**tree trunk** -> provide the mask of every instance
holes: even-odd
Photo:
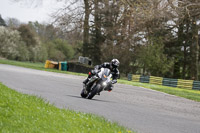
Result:
[[[182,61],[180,55],[182,51],[181,52],[181,47],[183,46],[185,47],[184,43],[183,45],[184,37],[183,33],[184,23],[180,21],[180,23],[178,27],[178,40],[176,46],[176,54],[175,59],[176,57],[176,62],[174,64],[174,68],[173,77],[176,78],[180,78],[181,76],[182,75],[185,75],[185,71],[184,69],[186,68],[183,68],[182,74],[181,73],[180,70],[182,63]],[[186,64],[185,61],[185,57],[184,59],[183,66]]]
[[[194,17],[194,21],[192,23],[192,31],[193,35],[192,36],[192,40],[195,40],[193,41],[192,41],[191,45],[190,49],[191,47],[191,79],[196,80],[198,80],[198,75],[199,71],[198,66],[199,68],[199,51],[198,36],[198,28],[196,23],[196,19]]]
[[[198,76],[199,72],[199,39],[198,32],[198,28],[195,29],[197,29],[196,32],[196,40],[195,38],[196,42],[196,71],[195,80],[199,80]]]
[[[94,2],[95,14],[94,12],[95,16],[94,15],[95,22],[94,20],[95,24],[95,33],[94,44],[93,44],[94,46],[93,49],[94,47],[93,52],[94,52],[93,55],[93,61],[96,65],[97,64],[101,63],[101,47],[100,47],[102,42],[101,27],[100,13],[99,8],[99,0],[94,0],[95,4]]]
[[[184,56],[183,61],[183,67],[182,74],[182,78],[185,79],[186,71],[187,61],[188,63],[187,58],[187,50],[188,44],[189,42],[188,37],[184,37],[185,43],[183,44],[184,48],[184,52],[183,55],[184,53],[183,58]],[[186,18],[186,30],[185,34],[189,34],[188,33],[190,27],[188,26],[190,26],[189,23],[188,18]]]
[[[84,0],[85,10],[84,26],[83,41],[83,56],[88,56],[89,55],[88,51],[89,37],[89,17],[90,13],[89,6],[89,0]]]

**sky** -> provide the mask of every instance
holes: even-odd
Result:
[[[43,0],[42,5],[36,7],[36,4],[34,3],[31,4],[29,1],[29,3],[25,2],[28,0],[24,0],[24,2],[14,2],[11,0],[1,0],[0,5],[0,13],[2,18],[6,20],[8,18],[15,18],[19,20],[21,22],[26,23],[29,21],[37,21],[41,23],[45,22],[47,23],[52,20],[51,19],[49,15],[53,12],[60,7],[62,7],[63,3],[61,2],[57,2],[54,0]]]

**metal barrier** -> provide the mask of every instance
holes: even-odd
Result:
[[[132,81],[139,82],[140,80],[140,75],[132,75]]]
[[[193,87],[193,80],[186,80],[178,79],[178,82],[177,87],[180,88],[192,89]]]
[[[160,77],[150,76],[150,83],[153,84],[162,85],[163,78]]]
[[[145,76],[141,75],[140,78],[140,82],[145,83],[149,83],[149,76]]]
[[[167,78],[163,78],[163,83],[161,84],[165,86],[176,87],[177,85],[178,80],[176,79]]]
[[[200,90],[200,81],[194,81],[193,84],[193,88],[192,89],[196,90]]]
[[[128,80],[131,81],[146,83],[148,83],[160,85],[172,87],[174,87],[188,89],[200,90],[200,81],[189,80],[177,79],[165,78],[152,76],[136,75],[128,74]]]

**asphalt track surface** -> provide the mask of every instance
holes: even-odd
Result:
[[[182,98],[170,95],[160,92],[140,87],[136,87],[128,85],[116,84],[114,90],[111,92],[102,92],[100,96],[95,96],[93,100],[84,99],[80,97],[80,93],[82,88],[82,82],[85,77],[41,71],[19,67],[7,65],[0,64],[0,82],[1,82],[11,88],[23,93],[34,95],[41,97],[60,108],[65,108],[88,113],[92,113],[97,115],[102,116],[111,121],[116,122],[139,133],[200,133],[200,103]]]

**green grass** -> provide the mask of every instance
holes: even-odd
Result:
[[[143,83],[135,82],[124,80],[118,80],[118,83],[124,84],[128,84],[130,85],[143,87],[159,91],[174,95],[186,98],[192,100],[200,102],[200,91],[196,90],[190,90],[178,88],[163,86],[159,85],[147,84]],[[70,74],[76,75],[87,76],[86,74],[83,74],[71,72],[61,71],[54,69],[45,69],[44,67],[44,63],[36,63],[22,62],[16,61],[4,60],[0,59],[0,64],[7,64],[19,66],[30,68],[41,70],[54,72]]]
[[[63,109],[59,109],[52,105],[46,102],[42,99],[35,96],[31,96],[17,92],[11,89],[0,83],[0,133],[10,133],[14,132],[21,133],[26,132],[30,133],[34,132],[60,133],[64,132],[71,133],[124,133],[131,132],[116,123],[112,123],[108,121],[101,117],[96,116],[91,114],[87,114]]]
[[[67,71],[62,71],[55,69],[46,69],[44,68],[45,64],[46,63],[38,63],[24,62],[9,60],[0,59],[0,64],[6,64],[18,66],[22,67],[35,69],[40,70],[52,72],[62,73],[76,75],[83,76],[87,76],[87,74],[80,73],[76,73]]]

